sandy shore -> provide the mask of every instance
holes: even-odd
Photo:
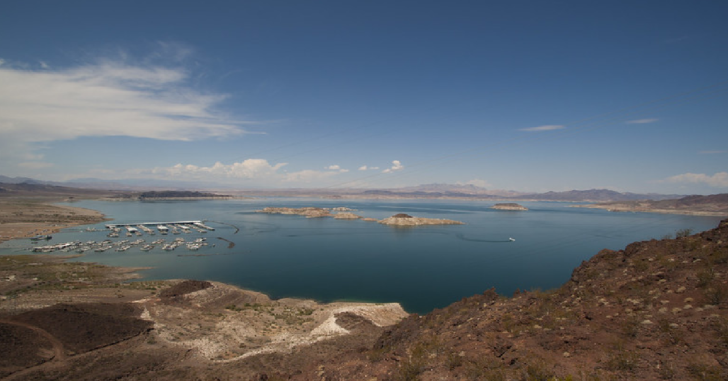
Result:
[[[32,237],[41,234],[53,234],[65,228],[82,225],[98,223],[107,220],[103,214],[97,211],[83,208],[54,205],[40,201],[19,199],[1,199],[0,204],[0,243],[12,239]]]

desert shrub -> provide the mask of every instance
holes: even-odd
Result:
[[[556,379],[553,373],[550,368],[545,362],[541,360],[537,360],[528,364],[525,369],[524,374],[522,378],[525,381],[547,381],[551,380]]]
[[[704,289],[703,293],[708,303],[714,305],[719,305],[728,298],[728,288],[724,284],[713,282],[712,284]]]
[[[623,334],[631,338],[633,338],[637,336],[639,332],[640,324],[640,320],[635,317],[633,318],[629,318],[623,321],[620,327]]]
[[[419,355],[415,356],[414,354],[409,358],[402,362],[399,368],[398,373],[396,379],[404,381],[417,380],[419,375],[425,370],[425,360],[423,356]]]
[[[695,379],[703,381],[720,381],[724,380],[722,373],[720,368],[716,366],[712,366],[704,364],[695,364],[695,363],[687,366],[688,371]]]
[[[645,260],[638,260],[633,262],[634,267],[635,269],[638,273],[642,273],[648,270],[649,268],[649,263]]]
[[[484,359],[474,363],[470,362],[465,366],[465,374],[467,379],[481,381],[479,380],[496,381],[506,381],[508,378],[503,368],[503,364],[495,360],[486,360]]]
[[[463,358],[457,354],[452,352],[450,353],[449,353],[446,360],[446,364],[449,370],[453,370],[458,367],[462,366],[463,362]]]
[[[637,367],[640,358],[639,357],[638,353],[626,349],[623,342],[617,342],[610,353],[607,361],[607,365],[609,369],[617,371],[634,371]]]
[[[716,330],[718,339],[721,341],[721,344],[728,347],[728,318],[723,317],[716,321],[712,323],[712,327]]]
[[[661,379],[670,380],[675,378],[675,367],[672,363],[669,362],[660,364],[658,369],[658,373]]]
[[[510,333],[514,333],[515,324],[514,317],[509,313],[507,313],[502,316],[501,320],[502,326],[504,330]]]
[[[684,238],[690,236],[693,232],[693,230],[689,228],[684,228],[686,229],[681,229],[676,231],[675,236],[675,238]]]
[[[673,344],[674,345],[679,343],[683,341],[683,336],[682,332],[678,328],[672,327],[669,319],[660,319],[658,322],[658,327],[663,336],[669,344]]]
[[[443,349],[436,337],[433,337],[428,340],[421,341],[415,344],[411,349],[409,358],[401,363],[397,378],[399,380],[416,380],[421,373],[426,369],[426,358],[431,354],[436,356]]]
[[[697,275],[698,281],[697,286],[700,288],[704,288],[710,284],[711,284],[715,277],[713,266],[710,265],[705,269],[697,272],[696,277]]]
[[[717,250],[712,253],[709,258],[713,263],[718,264],[723,264],[728,263],[728,250],[724,249],[720,249],[722,250]]]

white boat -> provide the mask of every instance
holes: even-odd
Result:
[[[509,237],[509,241],[514,242],[515,242],[515,239],[511,237]]]

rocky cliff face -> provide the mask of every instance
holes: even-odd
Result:
[[[716,229],[695,235],[676,239],[634,243],[619,251],[604,250],[574,270],[571,279],[558,289],[550,292],[532,291],[517,293],[511,298],[503,298],[492,289],[423,316],[412,315],[384,333],[372,348],[360,353],[346,353],[297,375],[293,379],[403,379],[441,380],[522,379],[535,380],[558,379],[688,379],[719,380],[728,379],[728,219]]]

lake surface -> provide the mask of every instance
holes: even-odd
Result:
[[[147,280],[183,278],[215,280],[266,293],[274,298],[291,297],[310,298],[326,302],[341,300],[379,302],[399,302],[409,312],[424,313],[493,287],[501,294],[510,295],[517,289],[556,288],[568,280],[573,268],[605,248],[618,250],[635,241],[658,239],[687,227],[696,232],[716,228],[721,218],[641,213],[614,213],[595,209],[573,208],[571,203],[543,202],[521,202],[529,211],[521,212],[492,210],[493,202],[476,201],[426,200],[393,201],[263,198],[247,200],[121,202],[79,201],[70,205],[98,210],[115,220],[106,223],[134,223],[158,221],[206,220],[215,232],[160,236],[122,237],[113,240],[144,238],[148,242],[161,238],[185,238],[186,242],[205,236],[209,245],[197,251],[189,251],[183,246],[167,252],[158,247],[146,253],[135,247],[127,251],[87,252],[77,260],[121,266],[146,266],[154,267],[141,273]],[[382,219],[400,212],[421,217],[455,219],[467,224],[458,225],[397,228],[369,222],[254,213],[266,206],[309,207],[352,207],[360,216]],[[51,243],[74,241],[104,240],[108,231],[86,232],[83,226],[55,234]],[[16,240],[0,244],[0,254],[26,253],[32,245],[29,240]],[[103,229],[105,222],[91,226]],[[229,249],[227,240],[236,244]]]

